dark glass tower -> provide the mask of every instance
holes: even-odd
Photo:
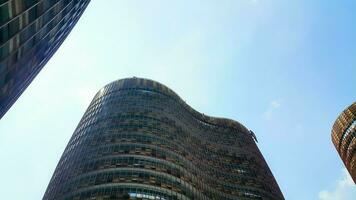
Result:
[[[59,47],[69,33],[80,17],[90,0],[0,0],[0,119],[17,99],[31,82]]]
[[[160,83],[145,79],[131,78],[116,81],[102,88],[95,96],[76,129],[60,160],[44,196],[43,200],[119,199],[150,199],[154,200],[183,199],[203,199],[280,200],[284,198],[273,176],[255,142],[250,131],[241,124],[235,121],[227,119],[210,117],[195,111],[170,89]]]
[[[356,102],[355,102],[343,111],[337,119],[334,124],[332,130],[332,141],[341,158],[350,174],[354,182],[356,183]]]

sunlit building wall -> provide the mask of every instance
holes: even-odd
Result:
[[[17,99],[60,46],[80,17],[90,0],[0,0],[0,119]]]
[[[332,130],[332,141],[341,158],[354,181],[356,184],[356,126],[356,102],[355,102],[343,111],[337,119],[334,124]]]
[[[132,78],[119,80],[107,85],[97,93],[80,121],[59,162],[43,198],[44,200],[63,199],[174,199],[245,199],[283,200],[284,198],[271,172],[257,146],[254,139],[254,134],[238,122],[228,119],[210,117],[194,110],[169,88],[157,82],[146,79]]]

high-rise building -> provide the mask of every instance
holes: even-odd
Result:
[[[332,129],[332,141],[341,158],[350,174],[354,182],[356,183],[356,125],[356,102],[355,102],[343,111],[339,116],[335,122]]]
[[[80,17],[90,0],[0,0],[0,118],[4,115],[26,88],[60,46]]]
[[[284,198],[272,174],[254,140],[254,134],[238,122],[228,119],[210,117],[198,112],[185,103],[177,94],[167,87],[151,80],[135,78],[129,78],[116,81],[107,85],[96,94],[81,120],[67,146],[61,158],[45,193],[43,200],[86,199],[166,199],[204,199],[283,200]]]

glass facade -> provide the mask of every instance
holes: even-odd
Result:
[[[59,162],[43,198],[47,200],[88,199],[94,200],[125,199],[150,199],[154,200],[183,199],[237,199],[248,200],[253,199],[280,200],[284,198],[273,176],[257,146],[250,132],[241,124],[233,120],[209,117],[194,110],[170,89],[159,83],[147,79],[131,78],[116,81],[102,88],[95,96],[73,134]]]
[[[0,0],[0,119],[17,99],[55,52],[69,33],[80,17],[90,0]]]
[[[332,129],[332,141],[351,176],[354,182],[356,183],[356,102],[355,102],[342,112],[335,122]]]

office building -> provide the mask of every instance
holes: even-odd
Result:
[[[332,129],[332,141],[337,151],[345,165],[351,176],[354,182],[356,183],[356,125],[356,102],[355,102],[343,111],[339,116],[335,122]]]
[[[272,174],[256,144],[254,134],[238,122],[228,119],[211,117],[198,112],[185,103],[177,94],[167,87],[152,80],[136,78],[129,78],[116,81],[107,85],[97,93],[80,121],[69,142],[58,164],[44,196],[43,200],[120,199],[151,199],[157,200],[180,199],[184,200],[193,199],[202,199],[283,200],[284,198]]]
[[[14,103],[60,46],[80,17],[90,0],[0,0],[0,119]]]

